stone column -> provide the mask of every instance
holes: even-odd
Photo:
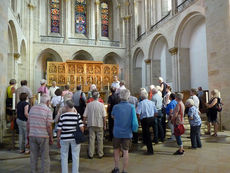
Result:
[[[95,36],[96,42],[100,41],[101,35],[101,28],[100,23],[101,25],[100,14],[100,1],[98,0],[96,0],[95,5],[96,3],[96,21],[95,19],[96,23],[95,32]]]
[[[8,84],[7,77],[7,68],[8,52],[7,54],[8,46],[8,15],[9,1],[0,1],[0,8],[1,6],[0,15],[0,28],[1,32],[0,43],[0,67],[1,71],[0,78],[0,106],[0,143],[4,142],[3,141],[3,139],[4,131],[6,126],[5,119],[5,108],[6,88]]]
[[[173,84],[172,89],[173,87],[173,91],[180,91],[180,87],[179,76],[180,72],[179,71],[179,63],[178,52],[178,48],[174,47],[174,48],[169,49],[169,51],[172,57],[172,71],[173,75],[172,73]]]
[[[171,0],[172,8],[172,15],[175,15],[177,12],[177,0]]]

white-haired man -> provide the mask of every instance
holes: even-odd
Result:
[[[111,83],[111,87],[114,87],[116,89],[120,87],[120,82],[118,81],[118,77],[116,76],[114,76],[114,80],[112,84]]]
[[[150,155],[154,154],[150,132],[150,126],[151,128],[154,124],[154,116],[157,116],[158,113],[157,112],[155,105],[152,101],[148,100],[148,93],[145,91],[141,91],[140,96],[142,101],[140,102],[139,103],[137,107],[137,114],[139,119],[140,119],[142,127],[142,130],[143,142],[147,147],[147,152],[146,154]]]
[[[55,92],[59,87],[56,86],[56,81],[54,81],[53,80],[52,85],[49,89],[49,95],[51,98],[52,99],[55,95],[56,97]]]
[[[50,103],[50,98],[47,94],[43,94],[40,101],[40,104],[33,106],[30,111],[27,123],[27,133],[29,137],[30,147],[30,158],[31,172],[33,173],[37,172],[38,164],[38,158],[40,154],[41,156],[41,172],[44,173],[49,173],[50,169],[49,145],[49,144],[53,144],[52,125],[52,113],[49,107],[48,107]]]

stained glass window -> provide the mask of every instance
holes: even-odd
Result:
[[[75,32],[78,33],[82,34],[86,34],[87,30],[87,18],[86,20],[87,14],[87,7],[86,0],[76,0],[75,3]]]
[[[107,2],[102,2],[101,5],[101,35],[104,37],[108,37],[109,33],[109,7]]]
[[[60,33],[60,4],[59,0],[50,0],[50,5],[51,21],[51,32],[54,33]]]

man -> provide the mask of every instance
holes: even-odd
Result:
[[[119,95],[121,91],[122,90],[126,89],[125,85],[125,81],[123,79],[120,83],[120,87],[118,89],[117,87],[116,93]]]
[[[164,82],[162,77],[159,77],[160,91],[162,92],[162,96],[163,98],[166,94],[166,92],[167,84]]]
[[[147,155],[153,155],[154,153],[152,145],[152,143],[150,131],[150,126],[151,128],[154,124],[154,116],[156,117],[158,114],[155,105],[152,101],[148,100],[148,94],[145,90],[141,91],[140,96],[142,100],[143,101],[139,102],[137,109],[137,114],[139,119],[140,119],[142,127],[142,130],[143,142],[147,147]]]
[[[52,85],[49,89],[49,95],[51,98],[52,99],[55,95],[56,97],[55,92],[59,87],[56,86],[56,82],[54,81],[53,80]]]
[[[123,153],[123,173],[125,173],[127,169],[128,165],[128,153],[131,140],[133,135],[132,134],[133,127],[137,128],[135,130],[139,129],[138,128],[138,124],[135,109],[133,105],[127,102],[130,95],[130,91],[126,89],[123,90],[121,90],[120,95],[121,102],[113,107],[112,113],[111,113],[114,118],[114,127],[113,131],[114,141],[113,140],[114,153],[115,167],[112,172],[113,173],[119,173],[119,165],[120,153],[120,149],[122,149]]]
[[[154,143],[157,144],[158,142],[158,133],[160,136],[161,142],[165,141],[164,140],[164,132],[162,126],[162,100],[163,100],[161,96],[158,93],[157,89],[155,88],[153,88],[152,91],[153,97],[152,95],[152,100],[156,107],[157,113],[158,111],[158,116],[156,117],[154,117]]]
[[[33,97],[31,89],[28,87],[27,86],[27,80],[22,80],[21,83],[21,87],[19,87],[16,91],[17,99],[17,103],[21,100],[19,98],[21,93],[26,93],[28,96],[30,105],[34,105],[32,104],[33,102]]]
[[[97,136],[97,146],[99,158],[102,158],[104,154],[103,151],[103,127],[105,131],[106,129],[106,114],[104,104],[103,104],[98,101],[99,96],[99,92],[95,91],[93,91],[92,95],[94,99],[95,100],[87,104],[85,111],[83,116],[84,124],[86,123],[86,117],[87,119],[87,126],[89,129],[89,139],[88,158],[91,159],[92,159],[94,155],[95,145],[95,136]]]
[[[116,89],[117,88],[112,87],[110,88],[111,94],[108,98],[108,106],[107,111],[108,115],[109,129],[109,140],[112,141],[113,137],[113,130],[114,124],[114,120],[111,115],[112,111],[112,110],[114,106],[115,105],[119,103],[119,98],[117,94],[115,93]]]
[[[9,85],[6,90],[6,96],[7,94],[6,103],[6,107],[7,121],[9,124],[10,125],[11,120],[12,122],[13,116],[12,106],[13,104],[13,94],[15,93],[16,89],[16,81],[15,79],[11,79],[9,83]]]
[[[75,107],[77,111],[81,116],[82,118],[85,109],[86,101],[86,97],[84,92],[82,92],[81,87],[81,85],[78,85],[76,89],[77,89],[77,90],[74,94],[72,98],[73,98],[74,103],[74,107]]]
[[[116,76],[114,76],[114,80],[112,84],[111,83],[111,87],[115,88],[116,89],[120,87],[120,82],[118,81],[118,77]]]
[[[50,103],[50,98],[47,94],[43,94],[40,100],[40,104],[33,106],[30,111],[27,123],[27,134],[29,135],[30,149],[30,158],[31,172],[34,173],[38,172],[38,158],[40,154],[41,156],[41,172],[44,173],[49,173],[50,169],[49,145],[53,144],[52,127],[52,113],[49,107],[48,107]]]

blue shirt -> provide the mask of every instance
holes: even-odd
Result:
[[[192,118],[190,117],[194,118],[191,120],[189,119],[189,122],[191,126],[200,126],[201,124],[201,119],[199,115],[198,110],[195,106],[193,106],[189,108],[188,117],[188,118]]]
[[[173,100],[167,105],[166,110],[166,114],[169,115],[170,111],[170,110],[174,110],[175,106],[176,108],[177,102],[176,100]]]
[[[132,138],[133,134],[132,133],[132,118],[135,114],[136,117],[136,112],[134,106],[131,104],[125,101],[122,101],[118,104],[117,104],[113,107],[111,115],[114,117],[114,125],[113,134],[115,138]]]
[[[154,103],[151,101],[147,99],[144,100],[138,103],[137,110],[137,114],[140,114],[140,119],[146,118],[153,117],[156,112],[157,114],[157,111]]]
[[[162,108],[162,97],[157,93],[152,96],[152,101],[153,101],[155,105],[157,110],[161,110]]]

